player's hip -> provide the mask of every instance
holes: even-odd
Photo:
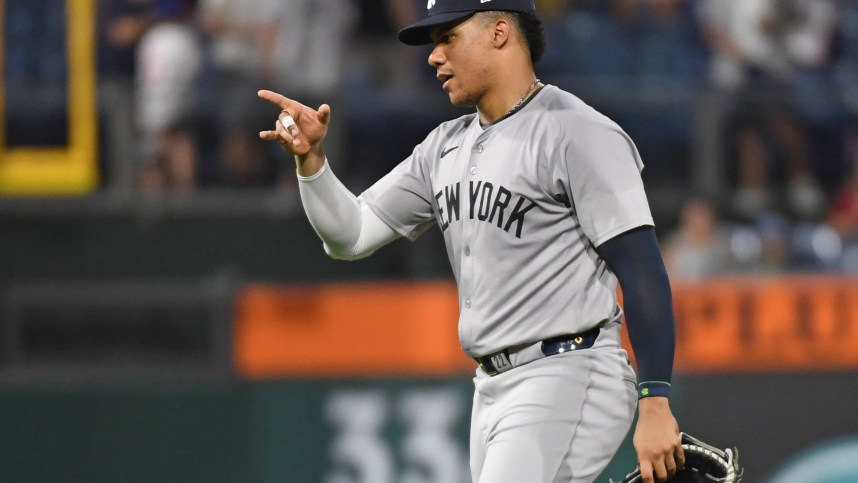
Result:
[[[541,359],[495,377],[484,376],[475,378],[475,388],[471,437],[472,452],[477,458],[472,467],[479,481],[505,481],[574,482],[591,481],[600,473],[616,450],[632,422],[636,398],[634,375],[623,354],[617,349],[602,348],[568,352]],[[512,473],[521,478],[506,480]]]

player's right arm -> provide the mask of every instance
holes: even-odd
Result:
[[[301,198],[307,217],[324,244],[326,252],[333,258],[351,260],[365,257],[400,236],[342,184],[332,171],[325,158],[322,145],[330,120],[330,107],[324,104],[317,111],[274,92],[261,90],[258,96],[279,106],[282,110],[273,130],[260,132],[260,137],[265,140],[275,141],[295,156]],[[288,116],[294,120],[294,125],[283,120]]]
[[[352,260],[365,257],[401,236],[380,219],[363,201],[348,190],[333,173],[325,161],[323,167],[311,177],[299,176],[299,188],[304,209],[311,224],[324,243],[326,253],[334,259]]]

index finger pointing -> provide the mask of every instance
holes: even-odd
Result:
[[[280,94],[272,91],[265,90],[258,91],[258,96],[263,99],[268,101],[278,106],[282,109],[286,109],[298,106],[299,103]]]

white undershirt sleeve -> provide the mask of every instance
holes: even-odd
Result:
[[[401,236],[381,220],[363,201],[348,190],[333,173],[326,160],[320,171],[309,177],[298,176],[300,196],[307,216],[314,229],[323,242],[326,253],[332,258],[346,260],[354,260],[368,256],[381,247]]]

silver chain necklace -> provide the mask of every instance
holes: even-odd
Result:
[[[511,114],[521,107],[521,106],[527,98],[531,92],[536,86],[536,85],[540,83],[540,79],[536,78],[534,82],[530,85],[524,94],[512,107],[507,113],[507,116]]]

